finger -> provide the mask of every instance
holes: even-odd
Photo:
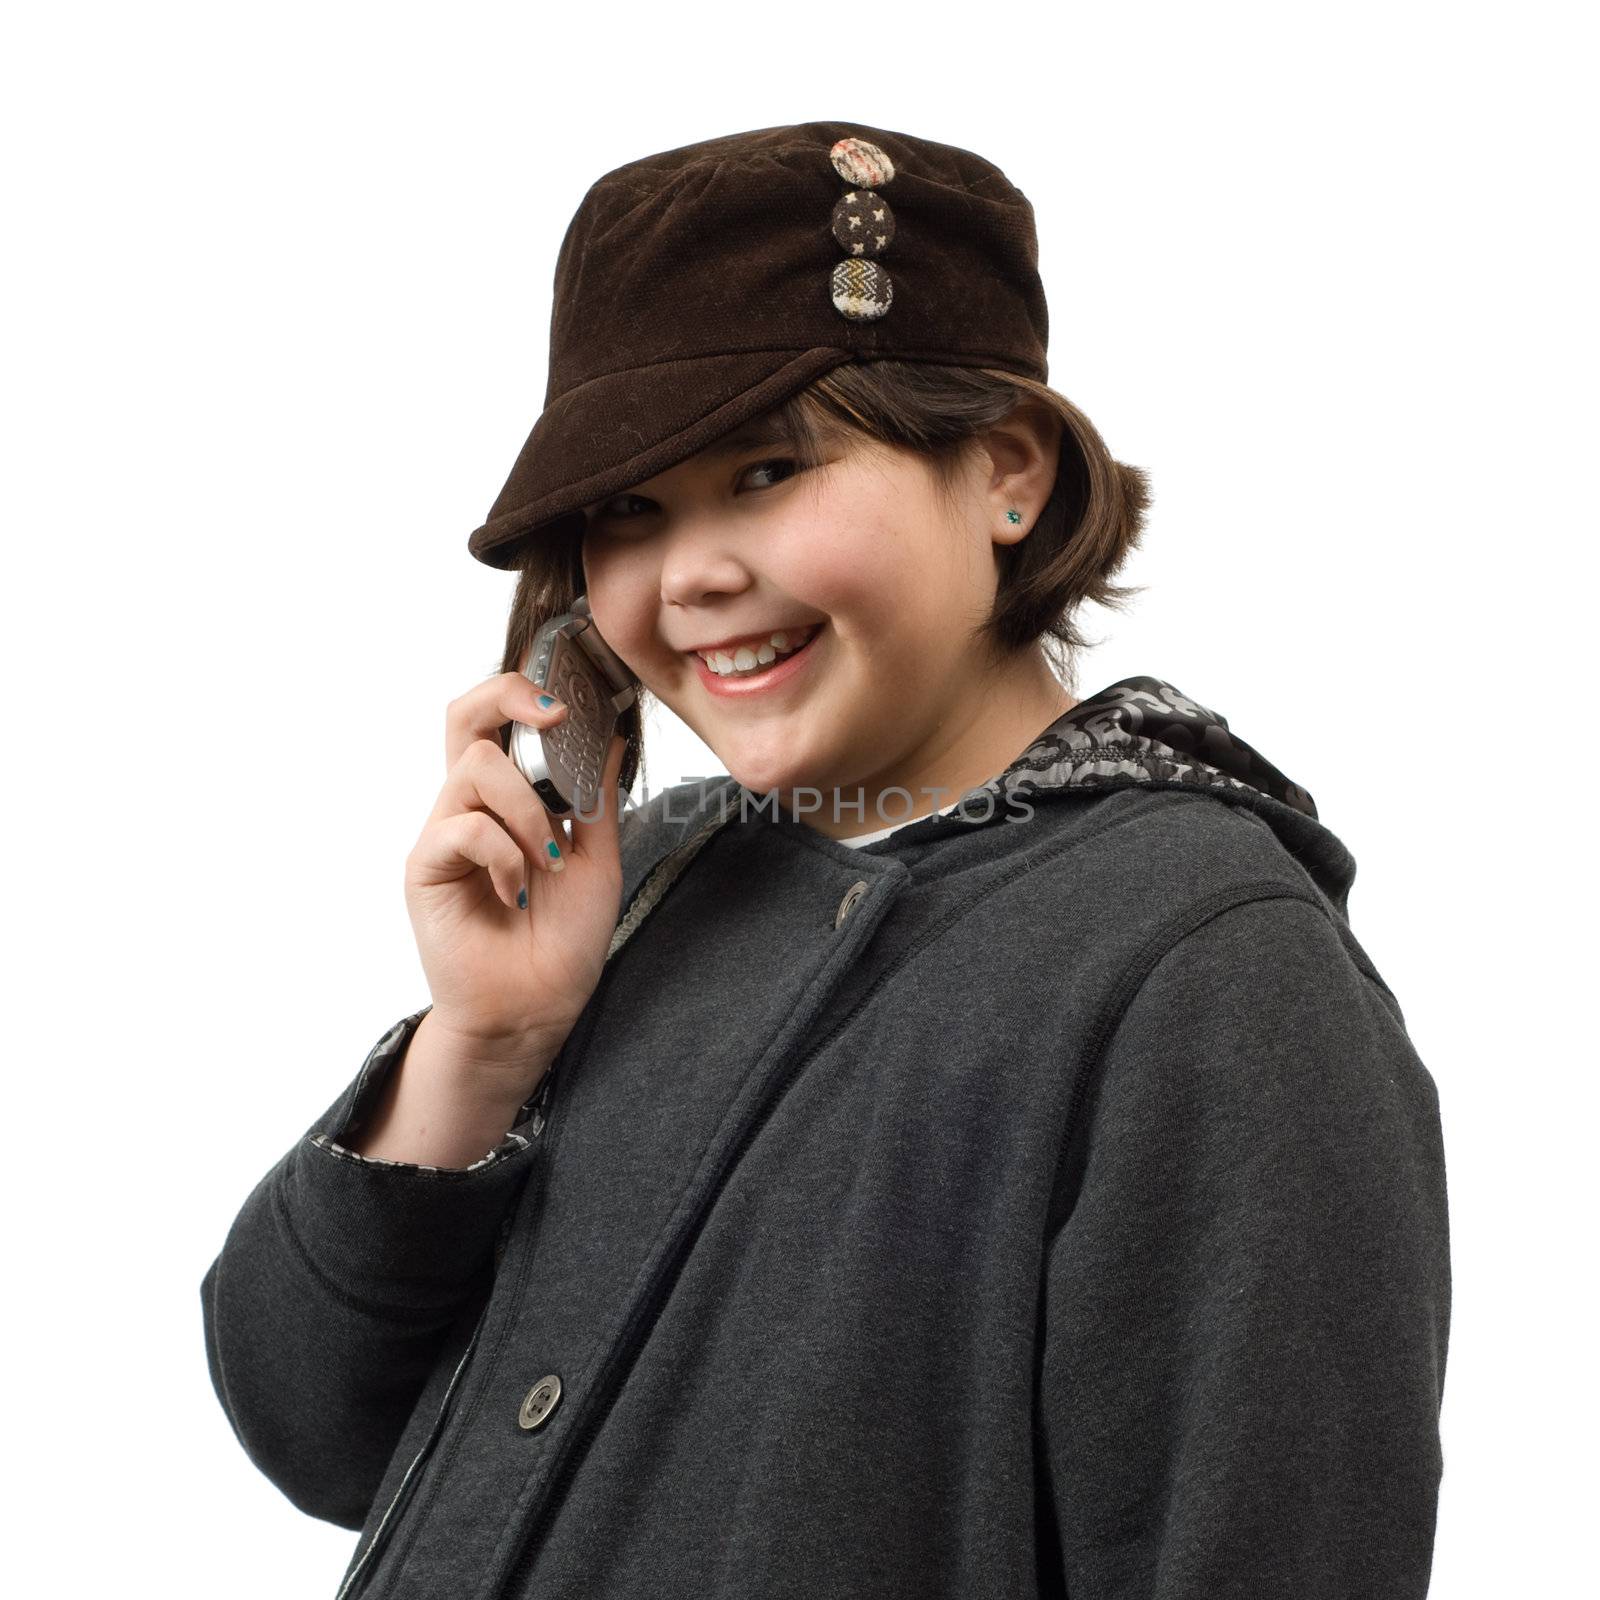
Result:
[[[448,704],[446,711],[446,770],[452,770],[468,748],[477,739],[490,739],[499,744],[500,730],[513,720],[537,727],[552,726],[565,715],[565,706],[552,695],[549,707],[539,704],[544,691],[519,672],[504,672],[487,679]]]
[[[430,885],[459,881],[480,867],[488,874],[496,895],[511,909],[518,909],[518,896],[524,892],[526,865],[521,848],[497,821],[482,811],[464,811],[429,821],[412,850],[410,859],[416,883]]]
[[[509,757],[493,739],[474,740],[450,772],[434,807],[433,817],[439,818],[470,810],[484,811],[499,821],[530,862],[547,871],[560,871],[564,865],[561,836],[543,802]]]

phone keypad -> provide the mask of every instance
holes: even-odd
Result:
[[[544,730],[543,736],[568,772],[576,778],[585,794],[598,795],[601,786],[608,743],[601,701],[576,649],[560,650],[553,674],[555,683],[547,686],[568,708],[567,715],[557,724]]]

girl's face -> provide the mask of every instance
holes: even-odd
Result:
[[[973,633],[988,616],[996,594],[996,543],[1022,536],[1048,497],[1056,465],[1052,440],[990,443],[947,503],[917,455],[862,439],[829,447],[810,469],[762,434],[757,423],[633,489],[592,504],[583,549],[587,590],[598,630],[650,691],[686,722],[748,789],[762,794],[802,787],[866,795],[867,810],[816,824],[840,837],[902,821],[906,806],[874,816],[873,795],[892,783],[910,788],[918,813],[948,805],[962,790],[923,798],[912,782],[938,783],[996,682],[982,677]],[[717,676],[696,648],[759,649],[775,631],[802,648],[749,675]],[[1025,729],[1035,731],[1059,706],[1042,706],[1035,666],[1026,675],[1034,701],[1021,712]],[[1001,734],[1005,762],[1032,735]],[[1008,532],[1007,505],[1024,512],[1022,527]],[[954,776],[965,786],[992,774]]]

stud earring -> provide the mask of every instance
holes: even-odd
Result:
[[[1014,508],[1011,508],[1006,511],[1006,518],[1008,522],[1014,525],[1021,523],[1023,519],[1019,511]]]

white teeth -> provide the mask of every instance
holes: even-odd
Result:
[[[723,676],[747,672],[769,665],[781,654],[792,653],[808,641],[814,629],[806,629],[796,633],[776,631],[756,648],[741,646],[731,653],[724,651],[698,652],[713,672]]]

